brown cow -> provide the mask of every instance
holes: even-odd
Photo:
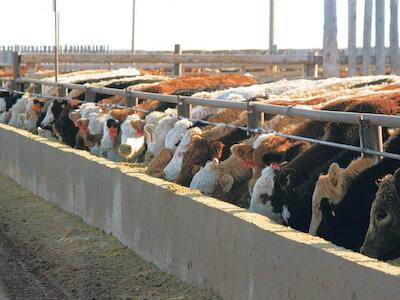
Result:
[[[210,143],[199,136],[193,136],[190,144],[187,151],[183,158],[181,171],[175,183],[177,183],[188,187],[193,177],[206,162],[215,158],[220,159],[222,155],[222,151],[225,146],[220,142],[214,142]],[[191,155],[186,155],[188,152]]]

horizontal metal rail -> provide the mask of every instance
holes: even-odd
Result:
[[[63,53],[59,55],[59,62],[62,63],[144,63],[170,63],[174,64],[183,63],[219,63],[258,64],[309,64],[320,63],[319,58],[317,63],[313,56],[305,55],[294,55],[290,54],[284,55],[245,54],[159,54],[127,54],[123,55],[117,54],[106,54],[86,53],[73,54]],[[54,63],[54,55],[50,53],[46,54],[25,54],[21,55],[21,62],[27,64]]]
[[[111,95],[130,96],[145,99],[152,99],[177,104],[183,102],[190,105],[199,105],[215,107],[236,109],[245,111],[249,109],[249,103],[253,112],[264,113],[322,121],[327,122],[335,122],[359,125],[364,122],[369,122],[370,125],[394,128],[400,128],[400,117],[396,116],[362,113],[327,111],[316,110],[259,103],[255,102],[238,102],[223,100],[208,99],[150,93],[89,86],[80,84],[61,83],[25,78],[17,78],[14,82],[23,83],[32,83],[38,85],[67,88],[81,90],[89,90],[98,93]],[[209,122],[204,120],[196,120],[186,117],[179,116],[180,119],[186,119],[193,122],[199,122],[208,125],[223,125],[228,128],[232,128],[258,134],[265,133],[273,133],[278,136],[284,137],[290,139],[300,140],[333,147],[345,150],[353,151],[376,156],[380,156],[400,160],[400,155],[398,154],[373,150],[366,148],[327,141],[314,139],[277,132],[273,130],[261,128],[251,128],[243,126],[238,126],[230,124]],[[104,107],[119,108],[126,108],[127,106],[112,104],[97,104]],[[38,97],[53,99],[68,99],[64,97],[48,96],[37,94],[31,94]],[[149,113],[151,111],[133,108],[133,110]],[[9,78],[0,78],[0,82],[10,80]],[[5,89],[0,89],[3,91],[12,91]],[[19,91],[13,91],[16,93],[23,93]]]
[[[250,102],[251,108],[254,112],[288,116],[291,117],[296,117],[327,122],[335,122],[359,125],[361,121],[368,122],[372,126],[380,126],[392,128],[400,128],[400,116],[385,115],[365,113],[344,112],[317,110],[261,103],[257,102]],[[30,83],[56,87],[83,90],[90,90],[97,93],[112,95],[127,96],[129,95],[136,98],[157,100],[170,103],[178,103],[178,96],[132,91],[122,90],[110,88],[98,87],[92,87],[80,84],[62,83],[58,83],[36,79],[22,78],[18,78],[15,82],[22,83]],[[238,102],[226,100],[208,99],[179,96],[180,100],[186,104],[195,105],[199,105],[222,108],[226,108],[242,110],[247,110],[249,105],[244,102]],[[10,79],[0,78],[3,82]]]

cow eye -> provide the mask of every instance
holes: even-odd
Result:
[[[384,211],[379,211],[376,216],[377,221],[381,221],[387,217],[387,213]]]

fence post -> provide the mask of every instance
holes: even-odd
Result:
[[[19,90],[20,88],[20,84],[16,82],[16,79],[20,77],[20,73],[21,57],[18,52],[14,52],[12,53],[13,67],[13,87],[12,85],[13,90]]]
[[[250,133],[250,129],[257,129],[264,120],[264,114],[256,111],[255,110],[253,107],[252,103],[249,101],[247,101],[247,105],[248,121],[247,127],[248,129],[248,134]]]
[[[372,12],[372,0],[365,0],[364,11],[364,18],[363,39],[363,46],[362,71],[362,75],[369,75],[370,73],[371,61],[371,34]]]
[[[380,0],[376,2],[376,8],[375,13],[376,11],[375,23],[376,27],[375,28],[376,35],[375,58],[376,74],[378,75],[386,73],[386,66],[385,43],[385,0]]]
[[[40,84],[35,84],[35,94],[42,94],[42,85]]]
[[[362,115],[361,114],[360,121],[359,131],[360,139],[360,145],[361,149],[369,148],[370,150],[383,151],[382,134],[382,127],[380,126],[371,126],[368,122],[364,120]],[[362,157],[373,157],[373,155],[365,154],[367,153],[362,153]],[[380,157],[376,157],[376,160],[379,160]]]
[[[126,96],[127,103],[126,101],[126,106],[131,107],[137,106],[139,103],[138,98],[133,96],[128,90]]]
[[[183,98],[180,98],[182,97],[178,95],[177,98],[178,104],[177,102],[177,107],[178,117],[186,118],[190,118],[191,110],[191,106],[190,104],[186,104]]]
[[[61,97],[66,97],[67,93],[67,89],[61,86],[59,86],[58,89],[58,96]]]
[[[178,63],[174,65],[174,75],[181,76],[182,74],[182,64]],[[174,54],[179,55],[183,54],[182,53],[181,45],[179,44],[175,44],[175,47]]]
[[[88,87],[86,87],[85,92],[85,101],[88,102],[95,102],[96,98],[96,92],[95,92]]]

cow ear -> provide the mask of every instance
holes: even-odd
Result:
[[[331,186],[336,187],[338,184],[339,180],[340,168],[338,164],[336,163],[332,163],[330,167],[329,166],[328,174],[329,182],[333,185]]]
[[[400,197],[400,168],[398,169],[397,169],[394,175],[394,180],[396,191],[399,197]]]
[[[130,124],[132,128],[142,130],[144,129],[145,123],[143,120],[134,120],[130,121]]]
[[[231,191],[232,187],[234,183],[234,178],[229,174],[225,174],[221,176],[219,180],[219,184],[225,194]]]
[[[243,147],[243,145],[238,144],[231,146],[231,153],[235,156],[239,158],[243,158],[245,153]]]
[[[218,158],[213,158],[212,163],[212,164],[217,165],[219,165],[219,161]]]
[[[215,157],[218,157],[216,158],[221,159],[222,153],[223,147],[224,149],[224,144],[220,142],[213,142],[211,145],[211,149]]]
[[[203,138],[199,135],[193,135],[191,138],[191,142],[197,141],[202,139]]]

